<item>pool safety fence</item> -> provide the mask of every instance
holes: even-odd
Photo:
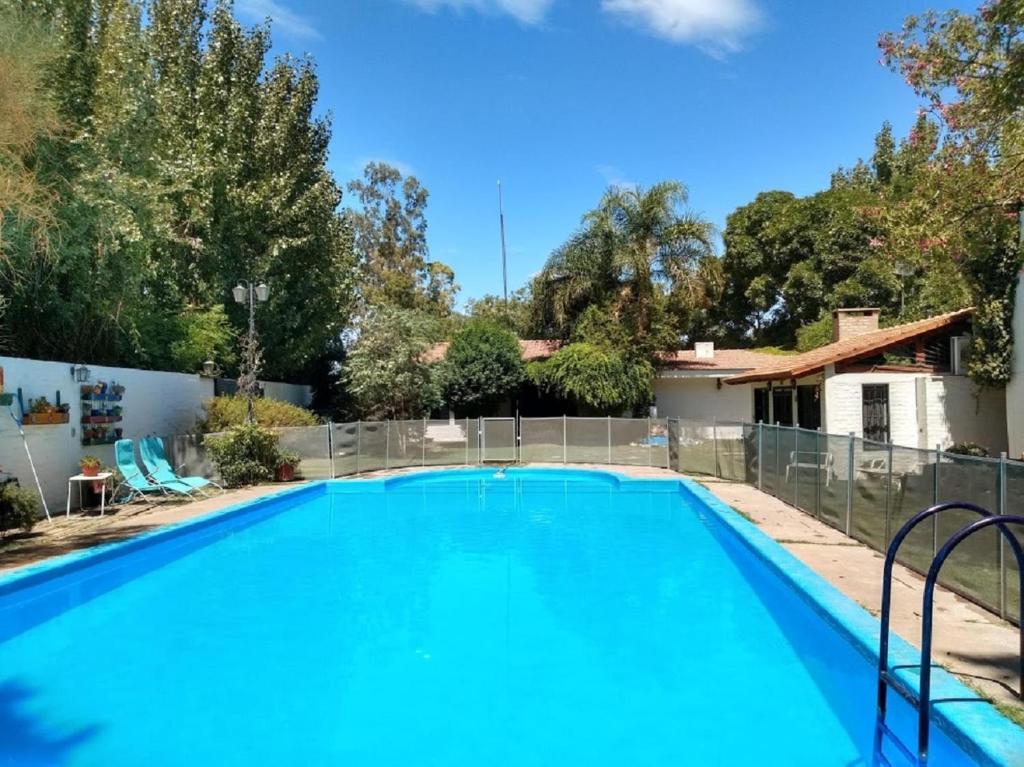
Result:
[[[276,429],[281,445],[301,455],[300,474],[309,480],[342,477],[373,471],[411,467],[519,463],[623,465],[667,468],[683,474],[705,475],[752,485],[883,553],[902,524],[919,510],[940,502],[969,501],[1001,514],[1024,514],[1024,463],[962,455],[900,446],[795,427],[730,421],[652,418],[545,417],[541,418],[426,419],[393,421],[362,421]],[[996,530],[986,530],[963,544],[944,567],[942,584],[1008,619],[1019,621],[1016,564]],[[900,562],[922,573],[947,538],[974,517],[953,511],[914,531],[901,549]],[[215,477],[216,471],[203,446],[203,435],[176,435],[165,439],[174,464],[184,473]]]

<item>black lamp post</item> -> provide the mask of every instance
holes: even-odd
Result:
[[[252,281],[242,281],[231,290],[236,303],[249,306],[249,318],[247,339],[245,345],[245,369],[240,376],[238,383],[247,399],[247,424],[254,424],[254,399],[258,382],[258,369],[259,363],[255,319],[256,304],[267,302],[269,295],[269,287],[264,281],[256,284]]]

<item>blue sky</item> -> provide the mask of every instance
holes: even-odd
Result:
[[[690,207],[724,228],[726,215],[764,190],[785,189],[801,195],[826,187],[832,170],[871,153],[874,133],[886,118],[901,135],[915,118],[916,100],[906,84],[878,64],[877,36],[898,28],[906,15],[924,10],[930,3],[905,0],[459,0],[235,0],[240,17],[249,23],[272,16],[276,51],[309,52],[318,60],[322,108],[333,113],[332,170],[344,184],[369,160],[384,160],[416,175],[430,191],[428,214],[430,255],[453,266],[462,289],[459,301],[502,290],[495,181],[501,179],[505,196],[510,289],[523,285],[611,183],[649,183],[678,178],[690,189]]]

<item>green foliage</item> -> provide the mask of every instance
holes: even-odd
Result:
[[[428,350],[438,339],[437,320],[429,315],[390,306],[383,306],[370,311],[360,322],[356,339],[349,352],[344,368],[345,382],[355,401],[357,416],[368,420],[418,418],[428,416],[431,410],[441,405],[440,377],[437,368],[424,359]]]
[[[441,372],[446,402],[461,416],[477,417],[491,415],[499,404],[516,393],[526,376],[525,367],[517,337],[510,330],[490,320],[472,320],[454,336],[447,351]]]
[[[226,487],[236,487],[272,481],[280,456],[277,435],[262,426],[256,425],[242,425],[233,427],[220,434],[207,436],[204,444],[216,466]]]
[[[471,320],[489,320],[508,328],[520,338],[533,337],[532,311],[530,290],[528,286],[519,289],[510,294],[507,304],[501,296],[488,294],[478,299],[471,299],[467,301],[466,313]]]
[[[948,448],[945,452],[956,454],[978,457],[989,457],[989,453],[988,449],[974,442],[962,442],[955,444]]]
[[[683,184],[666,180],[648,189],[612,187],[604,194],[598,206],[583,217],[583,228],[552,254],[532,285],[535,327],[546,334],[569,339],[576,323],[587,307],[599,306],[627,329],[633,350],[649,356],[659,349],[675,347],[680,336],[701,327],[720,290],[719,265],[712,246],[714,231],[710,223],[684,208],[688,198]]]
[[[531,363],[528,367],[528,373],[538,388],[556,393],[560,396],[573,399],[586,408],[601,414],[617,415],[624,411],[637,408],[650,402],[652,390],[653,368],[648,360],[630,358],[610,348],[584,342],[568,344],[546,361]]]
[[[833,325],[833,319],[830,313],[825,313],[818,320],[803,326],[796,331],[796,347],[799,352],[805,352],[832,343]]]
[[[19,69],[0,64],[0,128],[11,156],[0,159],[0,189],[9,188],[17,168],[31,168],[35,192],[15,205],[0,199],[0,296],[10,305],[6,316],[10,353],[43,359],[85,359],[99,363],[192,371],[207,358],[233,368],[232,338],[246,325],[247,312],[231,300],[230,289],[240,278],[260,277],[272,284],[271,299],[257,314],[268,377],[297,378],[341,335],[352,312],[356,261],[351,232],[338,211],[342,192],[326,167],[331,124],[317,115],[318,81],[312,61],[284,56],[268,62],[269,28],[242,29],[227,1],[183,0],[18,3],[0,0],[0,58],[16,60]],[[12,108],[4,95],[7,72],[33,112]],[[6,143],[6,115],[28,115],[17,143]],[[31,20],[7,23],[15,6],[33,8]],[[59,124],[46,108],[53,104]]]
[[[254,401],[255,419],[257,424],[264,427],[287,427],[314,426],[318,424],[316,416],[308,410],[284,401],[258,397]],[[207,433],[220,432],[245,424],[247,411],[247,400],[241,395],[213,397],[204,403],[205,416],[200,425],[202,431]]]
[[[10,530],[20,529],[24,532],[30,532],[38,518],[40,505],[38,496],[35,492],[10,482],[0,485],[0,539]]]
[[[426,238],[427,225],[425,211],[429,193],[414,176],[403,177],[399,170],[385,163],[369,162],[364,169],[363,178],[349,182],[348,188],[359,201],[359,209],[346,210],[347,220],[352,228],[361,267],[359,289],[363,305],[369,307],[387,305],[413,309],[441,317],[450,314],[458,287],[454,282],[454,272],[442,262],[430,261]]]

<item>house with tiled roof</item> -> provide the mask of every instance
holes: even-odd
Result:
[[[878,308],[846,308],[833,311],[833,343],[804,353],[779,354],[749,349],[719,349],[709,342],[695,344],[693,349],[660,353],[654,382],[652,416],[703,421],[761,422],[814,429],[924,449],[946,448],[960,442],[977,442],[996,454],[1007,449],[1007,403],[1003,391],[981,389],[964,375],[964,363],[971,333],[972,308],[882,328]],[[544,416],[574,414],[571,404],[536,392],[524,391],[518,403],[510,403],[500,415]],[[527,339],[519,341],[525,361],[545,360],[559,350],[560,341]],[[438,344],[427,353],[431,361],[443,360],[448,344]]]
[[[1002,391],[981,389],[964,375],[965,356],[971,333],[971,308],[880,329],[880,311],[873,308],[837,309],[833,314],[833,343],[801,354],[775,355],[697,347],[690,355],[681,351],[682,361],[675,368],[670,364],[660,371],[654,386],[658,416],[772,423],[814,429],[834,434],[852,433],[865,439],[927,449],[963,442],[978,442],[994,454],[1007,449],[1006,401]]]

